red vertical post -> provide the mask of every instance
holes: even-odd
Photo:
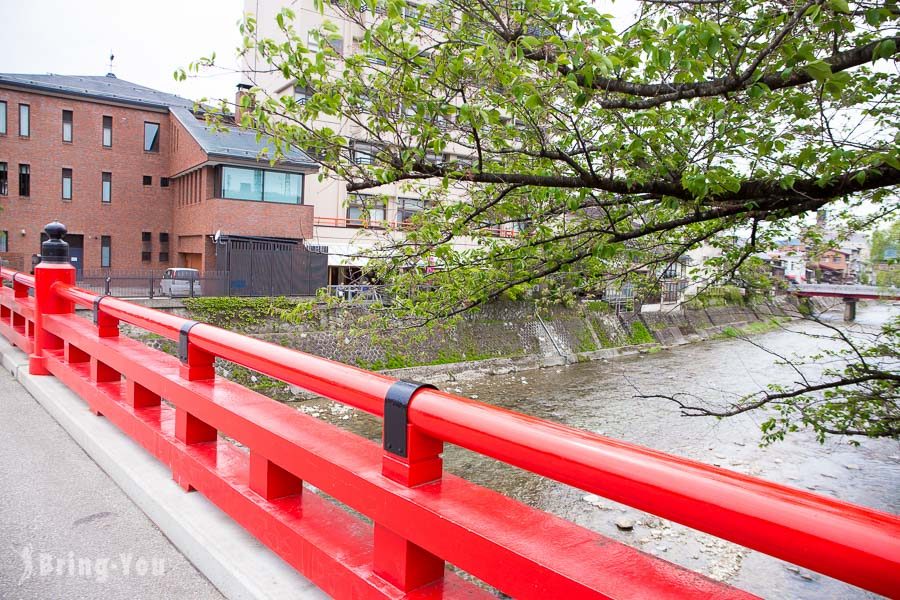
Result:
[[[101,299],[95,302],[96,310],[96,324],[98,328],[98,337],[119,337],[119,320],[111,316],[103,311],[100,301]]]
[[[14,277],[13,282],[14,298],[24,298],[28,296],[28,288],[25,284],[18,281]]]
[[[250,488],[264,498],[268,500],[302,493],[302,481],[297,477],[266,458],[265,456],[251,449],[249,478]]]
[[[22,333],[27,339],[28,335],[28,324],[23,314],[18,314],[15,310],[11,310],[10,321],[10,326],[13,328],[20,327],[24,328]],[[25,284],[18,281],[14,276],[13,281],[14,298],[19,299],[28,297],[28,288]]]
[[[45,351],[63,348],[63,341],[45,330],[43,324],[44,316],[52,314],[65,314],[74,312],[74,305],[71,301],[65,300],[53,293],[52,285],[58,282],[75,284],[76,270],[70,263],[68,245],[63,239],[66,233],[66,227],[56,221],[44,227],[49,239],[42,244],[42,261],[35,268],[35,336],[33,353],[29,358],[29,373],[35,375],[47,375]]]
[[[159,406],[161,402],[160,396],[129,378],[126,382],[126,403],[133,408],[143,408],[155,406]]]
[[[414,395],[421,386],[408,382],[398,382],[389,390],[385,407],[384,448],[382,471],[384,476],[407,487],[414,487],[439,481],[442,475],[442,460],[443,442],[426,434],[406,421],[406,413]],[[444,572],[444,561],[440,558],[381,524],[376,523],[374,527],[374,569],[377,574],[404,591],[409,591],[442,579]],[[387,438],[405,434],[405,441]],[[388,422],[400,417],[400,426]],[[396,403],[398,395],[401,401]]]

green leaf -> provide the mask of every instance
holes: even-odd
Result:
[[[892,39],[886,39],[879,43],[873,51],[873,59],[890,59],[896,52],[896,42]]]
[[[822,82],[828,79],[832,74],[830,65],[821,60],[810,63],[805,66],[805,71],[818,82]]]

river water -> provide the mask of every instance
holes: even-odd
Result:
[[[900,513],[900,445],[896,441],[853,438],[860,446],[851,445],[849,438],[831,437],[821,445],[810,431],[801,431],[767,447],[759,447],[761,415],[752,413],[722,420],[680,416],[677,406],[668,401],[635,397],[657,393],[687,392],[714,401],[762,389],[769,383],[791,384],[797,377],[788,367],[775,364],[776,357],[745,340],[722,339],[688,345],[671,350],[611,361],[603,361],[492,376],[460,378],[440,387],[479,400],[641,445],[893,513]],[[862,590],[653,516],[448,445],[445,455],[446,470],[640,549],[767,598],[874,598]],[[783,355],[816,353],[831,342],[804,334],[823,334],[823,328],[812,323],[794,322],[774,331],[752,337],[754,343]],[[354,410],[320,400],[299,403],[298,408],[374,439],[380,439],[381,422]],[[879,304],[860,307],[857,323],[850,330],[874,331],[889,317],[900,313],[900,307]],[[620,531],[615,521],[628,518],[634,522],[632,531]],[[833,324],[841,324],[839,312],[825,316]]]

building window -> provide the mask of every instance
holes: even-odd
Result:
[[[69,110],[62,110],[62,140],[65,142],[73,142],[73,112]]]
[[[169,263],[169,233],[165,232],[161,232],[159,235],[159,246],[160,244],[159,261],[161,263]]]
[[[265,202],[296,204],[302,204],[302,190],[303,180],[302,175],[298,174],[272,171],[264,171],[263,198]]]
[[[309,31],[307,39],[307,48],[312,52],[318,52],[319,48],[318,38],[313,31]]]
[[[142,262],[148,262],[148,263],[152,261],[152,232],[148,232],[144,231],[146,232],[142,232],[142,249],[141,258]]]
[[[233,167],[222,167],[221,174],[221,187],[222,197],[228,199],[248,200],[292,204],[303,204],[303,175],[301,174]]]
[[[30,165],[24,164],[20,164],[19,173],[19,196],[26,197],[30,196]]]
[[[0,196],[4,196],[8,195],[8,164],[5,162],[0,162]]]
[[[397,220],[402,223],[408,223],[414,215],[430,208],[428,201],[420,199],[408,198],[398,198],[398,205]]]
[[[165,177],[161,177],[160,180],[160,186],[163,187],[169,187],[170,183],[170,182],[169,178]]]
[[[103,172],[102,175],[102,199],[101,197],[103,203],[111,203],[112,174],[108,172]]]
[[[297,104],[304,105],[307,103],[311,95],[309,89],[304,87],[296,87],[294,90],[294,99]]]
[[[365,143],[355,143],[353,147],[353,159],[356,164],[363,165],[370,165],[374,163],[376,150],[373,145]]]
[[[347,226],[352,227],[382,227],[386,218],[386,200],[374,195],[358,194],[352,194],[348,200],[347,217]]]
[[[62,168],[62,200],[72,200],[72,177],[73,173],[72,169],[66,168]]]
[[[26,104],[19,104],[19,135],[23,137],[30,137],[30,106]]]
[[[100,257],[101,267],[105,268],[109,268],[111,265],[111,236],[101,236],[101,253]]]
[[[0,101],[0,134],[7,134],[7,101]]]
[[[8,231],[0,231],[0,252],[9,252],[8,245]]]
[[[146,186],[152,186],[152,176],[145,176],[147,175],[143,176],[143,185]]]
[[[112,147],[112,136],[113,118],[110,116],[103,116],[102,121],[103,130],[102,135],[102,145],[105,147]]]
[[[144,122],[144,129],[145,136],[144,143],[144,150],[148,152],[159,152],[159,135],[160,127],[158,123]]]

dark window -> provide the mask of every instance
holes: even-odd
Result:
[[[148,232],[144,231],[146,232],[142,232],[142,249],[141,258],[142,262],[152,262],[152,232]]]
[[[0,162],[0,195],[4,196],[8,195],[8,165],[4,162]]]
[[[73,142],[73,112],[68,110],[62,110],[62,138],[64,142]]]
[[[143,176],[143,185],[146,186],[151,186],[152,184],[152,176],[145,176],[147,175]]]
[[[8,231],[0,231],[0,252],[8,252]]]
[[[3,101],[0,101],[0,134],[7,134],[7,102]]]
[[[103,126],[102,139],[102,145],[105,147],[112,147],[112,136],[113,118],[110,116],[103,116],[102,122]]]
[[[414,215],[430,208],[430,204],[426,200],[410,198],[402,198],[398,198],[398,208],[397,221],[408,224]]]
[[[111,266],[111,236],[101,236],[101,267],[108,268]]]
[[[26,164],[20,164],[19,175],[19,196],[26,197],[30,196],[30,166]]]
[[[169,187],[169,178],[165,177],[161,177],[160,180],[160,186],[163,187]]]
[[[159,263],[165,263],[169,262],[169,233],[165,232],[161,232],[159,235],[160,252],[159,253]]]
[[[19,135],[23,137],[30,137],[30,106],[26,104],[19,104]]]
[[[66,168],[62,168],[62,192],[61,197],[65,200],[71,200],[72,198],[73,176],[72,178],[73,173],[72,169]]]
[[[145,122],[144,125],[145,133],[144,150],[150,152],[159,152],[159,135],[160,127],[158,123]]]
[[[110,203],[111,201],[112,178],[112,174],[108,172],[102,172],[102,194],[101,199],[103,203]]]

